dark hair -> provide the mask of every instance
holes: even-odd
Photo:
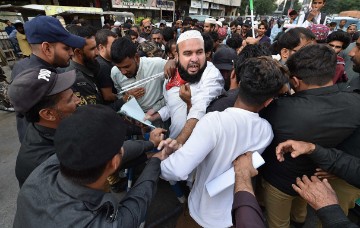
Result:
[[[235,61],[234,67],[237,78],[237,82],[238,81],[241,79],[238,77],[240,69],[242,65],[247,59],[256,57],[267,56],[271,56],[271,53],[268,48],[258,44],[254,45],[246,45],[241,52],[240,52]]]
[[[217,32],[213,31],[207,33],[211,36],[211,37],[214,43],[218,41],[219,40],[219,36]]]
[[[262,105],[267,100],[277,95],[284,84],[288,82],[288,73],[286,68],[277,61],[269,57],[261,56],[263,57],[250,58],[246,60],[241,66],[237,74],[237,77],[240,78],[239,93],[238,95],[242,102],[243,102],[247,105],[254,107],[258,107]]]
[[[293,10],[289,12],[290,17],[291,16],[296,15],[298,14],[296,10]]]
[[[129,36],[136,36],[137,39],[139,35],[137,32],[136,32],[132,30],[129,30],[128,33]]]
[[[81,26],[73,25],[75,26],[70,26],[68,27],[68,31],[73,34],[84,38],[92,38],[90,37],[95,36],[97,31],[95,27],[91,26]]]
[[[243,42],[242,38],[239,36],[232,36],[226,40],[226,45],[230,46],[229,47],[234,49],[235,50],[236,50],[242,46],[242,42]]]
[[[190,27],[182,27],[182,33],[183,33],[190,30],[195,30]]]
[[[190,25],[191,21],[185,20],[184,20],[182,24],[183,27],[191,25],[191,23]]]
[[[172,39],[174,39],[174,29],[170,27],[165,27],[162,31],[163,38],[165,42],[167,42],[171,40]]]
[[[61,163],[60,164],[60,171],[62,175],[71,181],[77,184],[82,185],[86,185],[91,184],[95,182],[100,178],[104,171],[106,167],[107,163],[100,165],[100,166],[84,170],[78,171],[80,170],[76,170],[70,169],[66,167]]]
[[[345,32],[341,31],[335,31],[330,34],[329,34],[327,38],[326,43],[329,43],[333,41],[339,41],[343,43],[342,48],[342,49],[346,49],[349,45],[351,41],[351,38],[349,34]]]
[[[124,59],[129,58],[134,58],[137,52],[136,47],[136,46],[132,41],[127,38],[123,37],[125,38],[120,38],[114,41],[111,47],[111,57],[113,62],[116,63],[121,63]]]
[[[230,24],[230,27],[235,26],[236,28],[239,24],[239,23],[236,19],[234,22],[233,20]]]
[[[268,24],[264,22],[262,22],[258,25],[260,28],[261,25],[265,27],[265,30],[269,29],[268,28]]]
[[[176,45],[176,41],[177,40],[174,39],[170,40],[166,43],[165,48],[165,54],[168,55],[168,53],[172,52],[171,51],[171,49],[172,45]]]
[[[155,30],[154,28],[151,32],[151,34],[161,34],[162,36],[161,30],[156,28]]]
[[[299,45],[301,41],[301,38],[308,40],[312,40],[315,39],[315,35],[308,29],[300,27],[296,28],[291,29],[280,36],[278,40],[278,47],[281,51],[282,48],[293,49]]]
[[[212,52],[214,47],[214,42],[211,36],[207,33],[202,33],[202,34],[204,41],[204,49],[205,53]]]
[[[332,26],[336,26],[338,24],[335,22],[330,22],[330,24],[328,25]]]
[[[42,109],[47,108],[53,108],[58,102],[60,98],[60,93],[57,94],[49,96],[45,96],[34,106],[27,112],[24,115],[27,121],[31,123],[35,123],[40,121],[40,117],[39,113]]]
[[[295,76],[302,80],[305,84],[309,85],[313,85],[322,86],[331,81],[335,73],[337,58],[335,52],[330,48],[326,45],[317,44],[313,45],[309,45],[302,48],[291,56],[287,61],[287,65],[289,69],[291,76]]]
[[[111,30],[111,26],[108,24],[104,24],[102,28],[102,29],[106,29]]]
[[[18,22],[14,24],[14,26],[16,30],[21,27],[24,27],[22,22]]]
[[[133,24],[133,21],[130,19],[128,19],[124,22],[126,23]]]
[[[106,46],[108,42],[108,37],[110,37],[117,38],[117,34],[107,29],[100,29],[102,30],[98,30],[95,36],[96,43],[97,47],[101,44],[101,45]]]

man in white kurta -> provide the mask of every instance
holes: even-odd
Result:
[[[166,105],[156,113],[147,113],[147,118],[151,121],[161,118],[164,122],[171,117],[170,138],[175,138],[182,143],[186,141],[195,125],[206,113],[206,109],[212,100],[223,93],[224,80],[220,72],[211,62],[207,62],[205,54],[204,41],[201,33],[195,30],[190,30],[181,34],[177,42],[177,48],[178,52],[177,61],[177,71],[175,75],[164,83],[163,90]],[[189,91],[191,91],[191,107],[188,111],[188,106],[180,97],[180,89],[189,86]]]
[[[237,108],[229,108],[222,112],[215,112],[205,115],[197,124],[190,137],[183,147],[181,148],[161,163],[161,168],[162,176],[167,180],[186,180],[191,172],[197,167],[195,177],[195,181],[188,200],[190,214],[195,221],[200,225],[204,227],[228,227],[232,225],[231,214],[231,210],[233,199],[233,188],[228,188],[214,197],[210,197],[204,185],[232,167],[233,161],[240,155],[248,151],[257,151],[261,154],[270,143],[273,137],[271,126],[266,120],[260,118],[258,114]]]
[[[229,108],[222,112],[214,112],[206,114],[197,124],[186,143],[161,163],[161,174],[164,179],[169,180],[186,180],[191,172],[196,168],[195,181],[189,196],[188,203],[191,217],[202,227],[232,227],[231,210],[233,199],[233,188],[230,187],[210,198],[205,186],[208,182],[214,179],[232,167],[232,162],[240,155],[248,151],[257,151],[261,154],[267,146],[271,143],[273,136],[271,126],[266,120],[259,117],[258,112],[264,107],[268,105],[281,88],[287,81],[287,76],[280,70],[281,66],[273,59],[264,57],[263,59],[253,58],[243,64],[241,70],[239,70],[240,80],[239,95],[235,103],[234,107]],[[270,69],[267,71],[259,71],[259,69]],[[260,72],[254,77],[253,72]],[[263,95],[265,90],[266,97]]]
[[[201,78],[199,82],[195,83],[190,83],[191,95],[191,103],[193,104],[188,113],[187,112],[187,106],[185,102],[180,98],[179,94],[180,86],[175,86],[168,90],[165,89],[167,82],[165,80],[163,91],[164,96],[165,100],[165,106],[158,111],[161,117],[162,121],[166,121],[169,118],[171,118],[171,123],[169,131],[169,138],[176,138],[179,134],[183,128],[187,120],[192,118],[199,119],[203,117],[210,102],[218,96],[222,94],[223,90],[223,78],[220,72],[211,62],[207,62],[207,66],[203,73]]]
[[[136,46],[129,40],[125,38],[119,38],[112,43],[111,52],[112,60],[115,65],[112,69],[111,73],[111,77],[114,83],[114,87],[116,88],[118,93],[117,95],[119,99],[124,95],[121,92],[123,87],[135,82],[149,77],[164,72],[164,67],[167,61],[158,57],[146,58],[148,57],[139,57],[136,51]],[[164,77],[162,76],[150,81],[143,85],[127,92],[127,94],[134,96],[142,109],[145,112],[152,108],[158,111],[165,103],[163,99],[162,88]]]

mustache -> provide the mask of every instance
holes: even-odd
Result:
[[[191,62],[188,64],[188,68],[193,67],[200,67],[200,64],[195,62]]]

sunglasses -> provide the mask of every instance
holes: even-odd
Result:
[[[144,27],[144,29],[150,29],[151,27],[152,26],[148,26]]]

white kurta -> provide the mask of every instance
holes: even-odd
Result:
[[[121,91],[123,87],[130,84],[153,75],[164,72],[164,67],[167,61],[161,58],[157,57],[148,58],[146,57],[141,57],[138,70],[135,78],[128,78],[121,73],[119,69],[115,65],[112,69],[111,73],[111,77],[114,83],[114,86],[117,90],[118,94],[118,98],[122,97]],[[160,77],[141,86],[145,88],[145,93],[143,97],[136,99],[143,110],[145,112],[152,108],[156,111],[160,109],[164,104],[163,100],[162,87],[164,81],[164,77]]]
[[[166,90],[165,88],[167,81],[165,81],[163,91],[166,105],[158,111],[163,121],[168,120],[166,119],[171,118],[170,134],[169,137],[172,138],[176,138],[179,134],[183,128],[187,120],[193,118],[200,120],[200,118],[204,116],[209,103],[224,92],[223,85],[224,85],[224,81],[222,76],[218,69],[210,62],[207,62],[207,66],[199,82],[190,84],[191,92],[191,100],[192,106],[187,115],[187,107],[186,105],[179,96],[180,87],[173,87],[169,90]]]
[[[231,211],[233,199],[233,188],[228,188],[214,197],[210,197],[204,185],[232,167],[232,163],[239,155],[249,151],[257,151],[261,154],[267,146],[271,143],[273,136],[271,125],[264,119],[260,118],[258,114],[237,108],[229,108],[222,112],[213,112],[206,115],[198,122],[189,139],[180,149],[161,162],[161,176],[167,180],[186,180],[189,174],[196,168],[196,174],[195,181],[188,200],[190,213],[193,219],[200,225],[204,227],[228,227],[232,225]]]

